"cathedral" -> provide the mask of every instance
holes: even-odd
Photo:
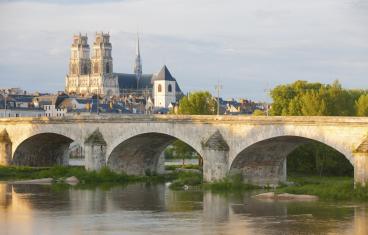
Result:
[[[91,57],[90,54],[90,48],[87,35],[74,35],[71,50],[71,54],[68,73],[65,79],[65,92],[70,95],[89,96],[94,95],[98,95],[107,99],[120,96],[133,94],[136,95],[142,95],[153,98],[155,107],[160,108],[167,108],[171,103],[175,103],[183,94],[175,79],[171,74],[165,65],[159,72],[154,74],[143,74],[142,69],[142,65],[140,51],[139,39],[137,39],[136,55],[134,67],[134,73],[115,73],[113,69],[112,46],[110,40],[110,35],[102,32],[97,34],[93,45]]]

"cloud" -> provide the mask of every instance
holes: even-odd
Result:
[[[330,82],[338,78],[348,87],[363,87],[368,73],[368,51],[367,4],[362,0],[341,1],[329,0],[314,1],[302,0],[284,0],[282,4],[273,0],[216,0],[156,0],[98,1],[40,1],[0,1],[0,53],[7,56],[0,57],[0,86],[21,86],[26,89],[55,91],[63,89],[72,35],[80,32],[88,34],[90,44],[93,40],[95,31],[110,31],[113,47],[114,69],[119,72],[131,72],[134,61],[134,49],[137,30],[141,33],[143,65],[144,72],[151,73],[157,71],[166,63],[185,91],[193,89],[200,90],[213,90],[214,85],[219,79],[224,84],[223,96],[247,97],[254,99],[264,99],[266,87],[301,79],[315,81]]]

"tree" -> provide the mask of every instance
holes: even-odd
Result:
[[[211,115],[216,113],[216,104],[217,104],[215,100],[209,92],[205,91],[197,91],[199,92],[194,92],[187,96],[184,96],[179,102],[178,114],[197,115]]]
[[[363,96],[362,94],[356,102],[356,115],[359,116],[368,116],[368,94],[364,94]]]
[[[216,113],[217,104],[215,100],[209,92],[205,91],[199,91],[197,92],[193,92],[189,95],[182,98],[179,102],[178,114],[195,115],[212,115]],[[184,159],[189,158],[197,157],[199,160],[199,165],[202,166],[202,160],[201,158],[194,149],[185,143],[179,140],[177,140],[170,146],[165,150],[165,155],[170,156],[177,158],[183,159],[183,166],[184,164]]]
[[[334,81],[332,84],[310,83],[303,81],[297,81],[291,84],[281,85],[274,88],[271,92],[271,96],[273,100],[271,115],[279,115],[286,116],[290,115],[295,116],[353,116],[357,114],[357,107],[356,102],[360,96],[366,93],[366,91],[360,90],[353,90],[343,89],[341,85],[338,81]]]
[[[261,110],[257,109],[251,114],[254,116],[265,116],[265,112]]]
[[[368,116],[368,95],[367,91],[359,90],[354,90],[344,89],[338,81],[334,81],[332,84],[310,83],[304,81],[297,81],[291,84],[281,85],[274,88],[271,92],[271,96],[273,100],[271,115],[280,115],[285,116],[289,115],[298,116]],[[320,143],[311,143],[299,147],[292,153],[288,156],[288,171],[307,174],[312,173],[323,175],[351,175],[353,171],[350,162],[346,160],[342,154],[331,148]]]

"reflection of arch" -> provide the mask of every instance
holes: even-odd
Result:
[[[275,184],[286,181],[286,158],[291,152],[301,145],[308,143],[318,142],[328,146],[343,154],[334,147],[316,140],[299,136],[278,136],[275,137],[259,141],[248,146],[236,155],[230,166],[230,173],[241,173],[245,181],[255,184]],[[348,157],[344,155],[346,159],[350,161]]]
[[[162,92],[162,87],[160,83],[158,86],[158,92]]]
[[[172,92],[172,85],[170,83],[168,86],[168,92]]]
[[[67,154],[69,146],[73,141],[72,139],[63,135],[52,133],[42,133],[31,136],[18,145],[14,153],[13,164],[17,165],[38,166],[48,166],[60,164],[67,164]]]
[[[124,172],[131,175],[144,175],[150,172],[155,172],[162,173],[163,169],[162,168],[164,163],[160,157],[161,154],[167,146],[174,142],[177,138],[173,136],[166,134],[154,132],[145,133],[136,135],[121,142],[121,143],[114,147],[111,153],[108,157],[107,162],[108,167],[113,170],[117,172]],[[194,147],[190,145],[198,154],[200,156],[199,152]]]

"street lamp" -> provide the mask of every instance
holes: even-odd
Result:
[[[220,95],[220,91],[222,88],[222,84],[221,86],[219,81],[218,83],[215,87],[215,88],[217,92],[217,114],[219,117],[220,103],[219,99]]]
[[[6,117],[7,111],[7,94],[5,90],[4,92],[4,119]]]

